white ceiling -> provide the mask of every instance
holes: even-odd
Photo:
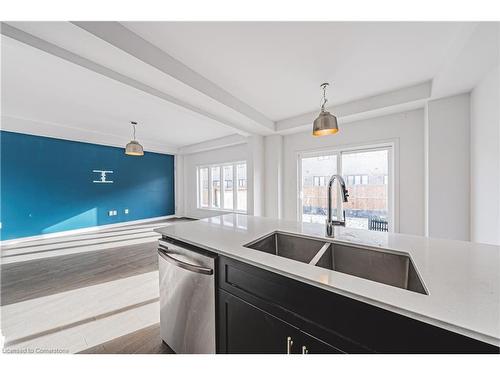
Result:
[[[434,77],[433,84],[433,97],[442,97],[469,91],[483,78],[486,73],[490,71],[496,66],[500,64],[500,23],[496,22],[484,22],[475,27],[464,28],[464,34],[459,36],[459,46],[453,48],[440,72]]]
[[[241,127],[243,134],[250,134],[254,129],[255,123],[240,113],[228,107],[214,99],[192,88],[174,77],[164,73],[159,70],[73,24],[69,22],[24,22],[8,22],[9,25],[49,42],[70,52],[138,81],[185,102],[213,115],[225,124],[235,124]]]
[[[123,135],[127,138],[131,137],[130,120],[139,122],[137,133],[138,139],[167,145],[171,147],[181,147],[186,145],[224,136],[234,134],[234,130],[153,96],[32,47],[2,35],[2,115],[58,124],[71,127],[81,128],[107,135]]]
[[[130,137],[129,120],[139,121],[138,138],[155,150],[176,149],[234,134],[270,134],[284,123],[296,125],[318,110],[320,101],[320,84],[325,81],[332,83],[329,93],[329,104],[348,104],[336,108],[356,107],[357,99],[365,100],[358,108],[377,101],[364,98],[403,88],[394,95],[401,97],[416,84],[432,81],[432,95],[449,95],[471,89],[487,68],[498,62],[498,54],[493,47],[498,40],[498,23],[409,22],[149,22],[100,23],[98,28],[87,28],[84,23],[56,22],[8,22],[22,34],[2,36],[2,116],[32,120],[24,123],[23,131],[39,121],[64,130],[48,135],[74,137],[67,129],[93,134],[79,138],[91,142],[102,137],[104,143],[117,145]],[[103,72],[99,67],[123,76],[125,81]],[[57,54],[46,42],[63,52]],[[22,32],[30,34],[27,42]],[[82,57],[91,64],[80,63]],[[141,84],[154,90],[141,89]],[[140,83],[135,86],[126,80]]]
[[[465,23],[440,22],[436,23],[382,22],[124,22],[125,26],[275,121],[295,116],[318,108],[320,99],[319,85],[325,81],[333,83],[329,95],[330,103],[341,103],[399,88],[433,78],[439,70],[449,48]]]

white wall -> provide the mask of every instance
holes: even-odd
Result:
[[[273,218],[283,218],[283,136],[279,135],[265,136],[265,209],[265,216]]]
[[[283,142],[284,172],[283,176],[284,204],[284,218],[290,220],[297,220],[297,197],[298,193],[297,182],[297,152],[302,151],[353,145],[376,143],[396,140],[398,145],[399,163],[396,163],[396,172],[399,176],[399,188],[394,189],[399,191],[399,195],[396,195],[395,210],[396,214],[399,218],[399,231],[403,233],[423,235],[424,231],[424,113],[422,109],[396,114],[345,124],[340,124],[341,130],[336,136],[314,138],[309,132],[286,135]]]
[[[497,67],[487,74],[471,93],[471,195],[470,199],[471,209],[471,241],[500,245],[500,97],[499,93],[500,81],[500,67]]]
[[[265,166],[264,157],[265,149],[263,136],[253,136],[248,137],[247,150],[247,184],[248,188],[247,193],[247,209],[248,213],[257,216],[263,216],[265,208]]]
[[[241,161],[248,161],[249,153],[247,144],[227,147],[215,150],[190,154],[182,156],[184,168],[182,177],[177,173],[177,178],[183,178],[183,194],[177,198],[184,200],[182,204],[184,208],[183,213],[179,212],[179,216],[186,216],[196,218],[201,218],[223,214],[224,212],[209,210],[197,209],[197,181],[196,170],[197,166],[201,165]],[[253,201],[252,193],[249,188],[248,195],[248,201]],[[248,182],[249,187],[252,183],[249,175]],[[252,213],[251,208],[249,204],[249,213]]]
[[[185,216],[185,205],[184,182],[184,155],[175,155],[175,165],[174,169],[175,177],[175,216]]]
[[[437,100],[429,101],[427,110],[428,160],[428,211],[427,224],[429,237],[464,240],[470,239],[470,131],[470,99],[469,94],[463,94]]]
[[[194,217],[206,217],[222,213],[217,211],[200,210],[196,208],[196,169],[198,165],[246,160],[248,168],[248,213],[297,221],[298,211],[297,196],[298,192],[297,157],[298,152],[349,146],[365,145],[395,141],[395,200],[396,230],[402,233],[421,235],[428,233],[431,237],[458,239],[492,243],[500,243],[500,132],[498,84],[500,80],[498,69],[492,72],[470,94],[464,94],[431,101],[425,108],[340,125],[342,131],[331,137],[312,137],[309,131],[295,134],[248,138],[247,143],[181,156],[178,162],[178,168],[183,165],[182,172],[178,171],[178,176],[182,181],[177,183],[178,213]]]

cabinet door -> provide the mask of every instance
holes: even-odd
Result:
[[[294,340],[300,335],[300,331],[294,327],[270,314],[243,300],[219,289],[219,311],[218,318],[219,326],[218,330],[219,334],[219,338],[218,353],[246,354],[285,354],[289,351],[299,353],[298,347],[299,343]],[[293,343],[289,342],[291,339]]]
[[[299,350],[303,354],[340,354],[345,353],[340,350],[319,339],[304,332],[300,330],[300,335],[298,338],[297,343],[299,344],[296,350]]]

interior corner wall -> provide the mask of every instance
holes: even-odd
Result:
[[[462,94],[428,102],[427,114],[428,130],[427,134],[428,138],[427,172],[428,194],[427,218],[428,236],[438,238],[462,240],[468,241],[470,237],[470,94]]]
[[[265,216],[272,218],[279,219],[283,217],[283,204],[282,200],[283,194],[283,185],[282,181],[283,171],[283,135],[273,135],[265,137]]]
[[[500,93],[500,67],[496,67],[485,76],[471,92],[471,197],[470,201],[471,207],[471,241],[500,245]]]
[[[302,151],[325,149],[346,146],[368,145],[393,140],[398,140],[398,159],[396,163],[399,185],[395,186],[396,194],[395,210],[399,220],[399,232],[409,234],[424,235],[424,109],[418,109],[410,111],[344,124],[340,123],[341,131],[334,136],[322,137],[312,137],[310,132],[305,132],[287,135],[283,137],[283,196],[284,219],[297,221],[298,215],[298,164],[297,153]]]
[[[259,135],[256,135],[248,137],[247,149],[248,155],[247,159],[248,199],[248,213],[257,216],[264,216],[265,204],[265,172],[264,155],[265,151],[264,144],[264,137]]]
[[[175,155],[175,198],[176,196],[175,205],[175,215],[179,217],[185,216],[185,202],[186,196],[184,193],[184,186],[185,188],[184,179],[184,155]]]
[[[248,144],[241,144],[239,145],[225,147],[213,150],[183,155],[183,182],[184,180],[183,193],[184,215],[188,217],[197,218],[204,218],[223,214],[227,212],[222,211],[202,209],[197,209],[197,178],[196,171],[198,166],[211,164],[226,163],[231,162],[246,161],[248,170],[249,159]],[[253,204],[253,189],[248,189],[247,203],[250,215],[250,204]],[[253,185],[253,177],[247,172],[247,186]]]

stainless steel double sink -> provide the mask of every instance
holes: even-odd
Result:
[[[398,253],[381,249],[374,249],[366,246],[329,242],[297,235],[279,232],[274,232],[243,246],[249,248],[316,266],[404,289],[423,294],[428,294],[409,255],[404,253]]]

